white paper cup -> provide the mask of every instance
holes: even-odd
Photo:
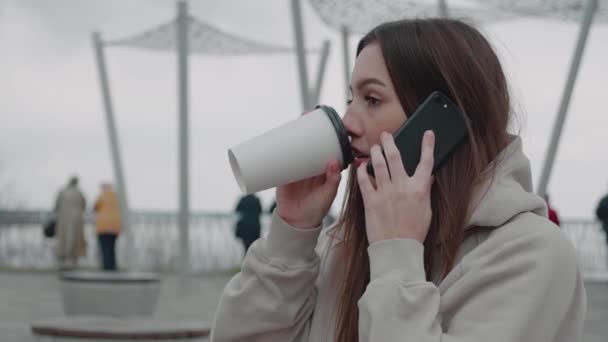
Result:
[[[315,110],[287,123],[242,143],[228,150],[228,155],[234,176],[241,190],[248,194],[319,175],[324,174],[327,163],[332,160],[339,160],[344,170],[352,161],[352,153],[347,133],[339,116],[333,108],[326,106],[318,106]]]

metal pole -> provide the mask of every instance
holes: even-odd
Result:
[[[438,0],[439,10],[439,16],[445,18],[446,18],[449,16],[447,4],[447,0]]]
[[[350,75],[351,71],[350,62],[349,36],[349,34],[347,27],[343,26],[341,29],[341,35],[343,55],[344,78],[345,86],[345,101],[349,100],[351,96],[350,85]]]
[[[294,35],[296,46],[296,54],[299,76],[302,107],[304,112],[312,107],[310,99],[310,91],[308,83],[308,76],[306,60],[305,56],[304,37],[302,19],[300,4],[300,0],[291,0],[292,17],[294,28]]]
[[[177,4],[177,38],[178,75],[179,117],[178,133],[179,145],[179,207],[178,218],[179,236],[179,246],[180,250],[179,259],[179,272],[182,289],[185,289],[187,278],[189,271],[189,138],[188,115],[188,57],[189,51],[188,40],[189,36],[188,21],[188,10],[186,1],[179,1]]]
[[[116,192],[117,192],[122,220],[122,229],[126,244],[126,267],[131,268],[133,261],[133,237],[130,228],[130,215],[126,184],[124,177],[122,164],[119,146],[120,146],[115,122],[105,61],[102,39],[100,33],[96,32],[92,34],[92,38],[98,70],[101,89],[106,118],[106,122],[110,146],[114,175],[117,185]]]
[[[554,163],[567,113],[584,50],[594,15],[598,6],[597,0],[588,0],[585,9],[584,15],[582,21],[577,43],[569,72],[568,77],[561,101],[557,117],[554,124],[551,138],[546,155],[537,192],[539,196],[544,196],[546,193],[550,177]]]
[[[318,68],[317,76],[315,85],[314,92],[311,96],[311,100],[313,105],[319,104],[319,100],[326,67],[328,58],[330,51],[330,43],[328,40],[324,40],[322,48]]]

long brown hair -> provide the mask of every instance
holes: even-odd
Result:
[[[375,28],[361,39],[357,48],[357,57],[368,44],[379,43],[389,73],[404,111],[410,114],[432,92],[438,90],[449,96],[468,117],[468,138],[454,152],[436,173],[431,193],[432,218],[428,235],[424,243],[424,261],[427,281],[437,281],[445,277],[454,265],[457,253],[463,240],[475,188],[484,180],[492,176],[491,168],[492,162],[507,145],[509,140],[507,129],[509,122],[510,102],[506,80],[498,58],[487,40],[476,29],[461,21],[449,19],[417,19],[385,23]],[[355,170],[351,167],[345,200],[339,223],[344,241],[341,247],[344,270],[342,288],[336,311],[337,342],[349,342],[358,341],[358,301],[369,283],[370,271],[363,201],[358,186]]]

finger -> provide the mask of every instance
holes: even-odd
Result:
[[[339,182],[341,178],[340,162],[337,160],[333,160],[328,163],[326,169],[326,183],[333,184],[339,183]]]
[[[325,171],[323,174],[313,177],[312,187],[323,187],[326,183],[330,182],[331,179],[335,177],[334,161],[330,161],[326,163],[325,167]]]
[[[381,147],[375,144],[372,148],[370,153],[374,170],[375,180],[376,178],[376,184],[379,188],[389,186],[391,181],[386,161],[382,153]]]
[[[332,161],[327,164],[326,168],[326,172],[323,176],[323,183],[319,185],[319,192],[323,194],[322,197],[327,198],[331,197],[331,199],[335,198],[337,191],[341,178],[339,163],[338,161]]]
[[[392,181],[403,179],[407,178],[408,176],[404,168],[400,152],[397,147],[395,143],[394,138],[391,134],[385,132],[381,134],[381,138],[390,176]]]
[[[432,174],[433,170],[434,162],[434,154],[435,136],[432,131],[426,131],[424,135],[421,150],[421,156],[420,161],[417,167],[415,172],[414,177],[420,177],[424,179],[429,179]]]
[[[359,186],[364,202],[375,190],[371,182],[370,177],[367,172],[364,163],[358,167],[357,172],[357,177]]]

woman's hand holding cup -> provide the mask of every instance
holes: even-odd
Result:
[[[329,210],[336,196],[342,169],[353,161],[349,138],[341,119],[333,108],[326,106],[320,106],[311,112],[303,113],[299,119],[288,122],[261,135],[253,138],[229,150],[229,158],[233,172],[242,191],[250,193],[276,187],[277,214],[289,225],[302,229],[311,229],[319,226]]]
[[[336,196],[339,183],[341,179],[341,166],[339,160],[335,160],[327,163],[324,174],[277,187],[276,193],[277,205],[277,214],[288,224],[294,227],[302,229],[310,229],[318,227],[328,212]]]

